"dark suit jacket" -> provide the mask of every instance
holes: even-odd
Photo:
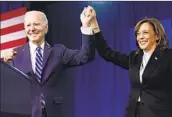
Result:
[[[43,72],[42,76],[43,80],[41,83],[38,82],[32,69],[30,55],[30,51],[28,42],[26,45],[25,45],[16,49],[17,53],[12,62],[13,66],[17,68],[22,71],[28,75],[29,75],[31,82],[31,91],[32,95],[31,99],[32,105],[32,117],[41,117],[40,100],[40,93],[44,93],[43,94],[45,98],[46,108],[48,117],[64,117],[66,113],[63,109],[64,109],[65,98],[64,95],[65,83],[63,80],[62,74],[65,69],[73,66],[77,66],[82,65],[89,62],[89,61],[93,60],[95,53],[95,48],[93,44],[93,36],[82,35],[82,46],[80,50],[72,50],[67,48],[63,45],[58,44],[53,46],[50,46],[50,45],[46,43],[45,45],[43,59]]]
[[[161,50],[161,49],[157,47],[150,58],[142,76],[143,80],[141,84],[139,78],[139,71],[142,60],[143,51],[139,51],[141,52],[132,51],[129,55],[123,54],[117,51],[111,49],[107,44],[101,32],[97,34],[95,34],[95,41],[96,47],[100,56],[104,58],[107,61],[111,62],[124,68],[129,70],[131,85],[131,93],[129,97],[129,101],[125,116],[128,117],[134,117],[135,109],[137,101],[139,96],[141,96],[141,103],[140,112],[141,116],[139,117],[172,117],[172,49],[167,49]]]

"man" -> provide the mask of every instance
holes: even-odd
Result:
[[[82,34],[82,40],[83,44],[82,45],[81,50],[72,50],[65,47],[64,45],[58,44],[52,46],[48,44],[45,40],[45,36],[48,31],[48,21],[44,13],[37,11],[30,11],[25,14],[24,20],[24,24],[26,35],[30,41],[23,46],[11,51],[5,54],[4,61],[8,62],[11,61],[12,65],[25,73],[30,77],[31,83],[31,91],[32,95],[31,99],[32,107],[32,117],[65,117],[64,106],[65,99],[64,94],[64,84],[60,81],[62,81],[61,73],[67,68],[73,66],[77,66],[82,65],[89,62],[89,61],[93,60],[95,52],[93,44],[93,36],[86,35]],[[89,26],[89,21],[93,16],[89,14],[83,14],[86,10],[85,8],[81,15],[81,21],[83,26],[82,26],[81,30]]]

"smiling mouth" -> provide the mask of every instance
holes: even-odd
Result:
[[[39,34],[31,34],[29,35],[34,37],[38,35]]]
[[[144,45],[148,42],[147,41],[143,41],[138,43],[140,43],[140,45]]]

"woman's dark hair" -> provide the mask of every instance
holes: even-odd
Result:
[[[169,46],[166,34],[164,28],[160,22],[161,21],[156,20],[158,19],[152,18],[145,18],[141,20],[136,24],[134,31],[135,36],[137,39],[137,33],[140,28],[140,26],[144,23],[150,23],[148,24],[152,25],[153,29],[155,33],[159,39],[158,41],[157,39],[157,46],[161,48],[159,49],[164,49],[169,48]],[[137,41],[136,43],[139,48]]]

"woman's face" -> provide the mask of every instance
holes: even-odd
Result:
[[[137,36],[137,41],[140,48],[141,49],[145,51],[149,51],[156,48],[156,46],[158,38],[153,29],[152,25],[149,23],[146,22],[142,24],[141,25],[137,33],[136,38]]]

